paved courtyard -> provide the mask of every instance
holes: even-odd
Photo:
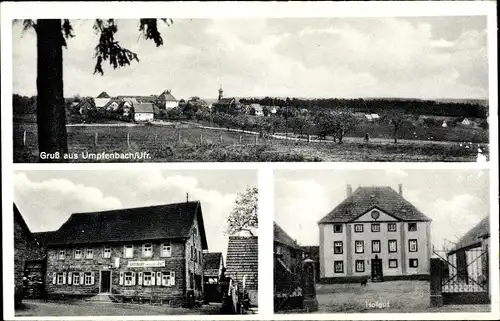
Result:
[[[136,304],[126,303],[117,303],[86,301],[82,300],[74,301],[54,301],[32,300],[24,300],[24,308],[15,311],[15,316],[121,316],[160,315],[207,315],[219,314],[220,304],[212,304],[192,309],[182,308],[175,308],[164,305]]]
[[[317,297],[319,308],[319,313],[360,313],[364,312],[373,313],[407,313],[418,312],[422,313],[443,312],[490,312],[491,305],[449,305],[438,308],[433,308],[429,306],[430,294],[429,282],[425,281],[386,281],[388,282],[374,283],[369,282],[366,286],[362,286],[358,283],[350,284],[317,284]]]

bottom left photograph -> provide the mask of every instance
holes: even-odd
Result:
[[[252,170],[57,170],[27,170],[14,172],[14,250],[15,316],[93,316],[254,314],[258,312],[258,204],[257,172]]]

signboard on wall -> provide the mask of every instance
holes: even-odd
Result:
[[[135,268],[154,267],[165,267],[165,260],[160,260],[158,261],[129,261],[128,263],[128,267],[131,268]]]

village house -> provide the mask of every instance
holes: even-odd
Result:
[[[15,306],[18,307],[22,304],[22,298],[40,298],[44,296],[44,284],[45,262],[46,252],[29,228],[16,205],[13,205],[14,221],[14,273],[15,295]]]
[[[203,297],[203,258],[202,251],[208,249],[201,206],[199,201],[190,201],[181,203],[97,212],[72,214],[69,218],[46,242],[47,256],[46,290],[49,297],[106,295],[116,300],[137,300],[148,299],[176,305],[183,304],[188,294],[193,293],[196,299]]]
[[[486,287],[489,279],[489,260],[490,234],[490,226],[489,222],[490,218],[488,215],[461,237],[452,250],[447,253],[447,259],[456,269],[457,278],[456,282],[461,284],[462,287],[469,286],[473,288],[482,286]]]
[[[320,234],[320,279],[325,282],[350,282],[369,277],[374,281],[401,279],[428,279],[431,253],[431,237],[430,226],[431,220],[403,197],[403,186],[399,184],[399,194],[390,187],[359,187],[353,192],[351,186],[347,185],[347,198],[343,201],[318,222]]]
[[[152,103],[138,103],[133,106],[134,116],[134,121],[139,122],[149,122],[154,120],[155,111],[154,106]]]
[[[175,108],[179,106],[179,101],[171,94],[171,90],[166,90],[160,94],[157,98],[156,100],[156,104],[162,109],[170,109]]]
[[[251,115],[258,116],[264,116],[264,112],[263,108],[260,104],[252,103],[254,104],[250,104],[249,108],[249,112]]]
[[[224,266],[224,262],[222,253],[218,252],[208,253],[208,252],[203,253],[204,275],[204,300],[206,303],[213,302],[221,302],[222,298],[222,294],[220,284],[224,276],[225,270]]]
[[[225,275],[236,281],[240,287],[248,291],[251,306],[258,306],[258,236],[230,236],[229,238],[226,259],[226,271]]]
[[[274,221],[274,255],[278,262],[283,265],[285,269],[294,274],[294,275],[300,272],[300,268],[302,260],[302,249],[295,240],[291,237]]]

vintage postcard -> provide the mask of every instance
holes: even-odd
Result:
[[[490,259],[498,257],[491,252],[489,170],[468,170],[323,170],[295,171],[279,170],[275,172],[274,273],[274,308],[276,313],[352,313],[487,312],[491,310],[491,285],[499,280],[490,278]]]
[[[153,170],[123,171],[96,171],[15,171],[14,176],[14,272],[16,316],[82,316],[232,314],[256,314],[258,307],[258,230],[256,171],[157,171]]]

